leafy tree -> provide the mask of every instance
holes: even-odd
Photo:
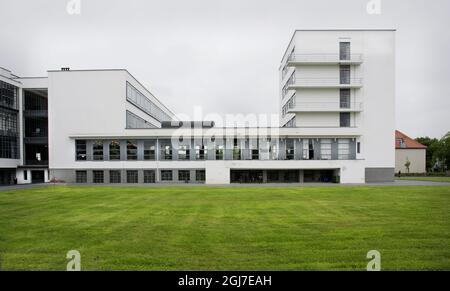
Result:
[[[420,138],[416,138],[416,141],[426,146],[427,146],[426,155],[426,168],[428,171],[433,168],[436,162],[435,157],[434,158],[435,153],[439,147],[439,140],[435,138],[425,137],[418,137]]]
[[[450,169],[450,131],[446,135],[439,140],[435,138],[423,137],[418,138],[415,140],[428,147],[426,155],[426,165],[427,169],[433,169],[436,165],[439,171],[445,171]]]
[[[448,132],[439,142],[438,146],[435,153],[435,158],[442,163],[443,171],[450,169],[450,132]]]

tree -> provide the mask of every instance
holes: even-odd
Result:
[[[426,166],[428,170],[433,169],[440,171],[445,171],[450,168],[450,131],[446,135],[439,140],[435,138],[423,137],[418,138],[415,140],[428,147],[426,155]]]
[[[426,146],[427,146],[426,155],[426,167],[427,171],[428,171],[433,168],[436,162],[434,155],[436,151],[439,146],[439,140],[435,138],[425,137],[418,137],[420,138],[416,138],[416,141]]]
[[[409,159],[407,158],[405,165],[404,165],[407,170],[408,173],[410,173],[410,169],[411,163]]]
[[[442,171],[445,171],[450,168],[450,132],[449,132],[441,139],[440,139],[436,150],[434,154],[434,158],[438,161],[440,161],[442,166]]]

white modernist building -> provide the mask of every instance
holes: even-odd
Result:
[[[394,142],[395,46],[395,30],[297,30],[294,34],[282,59],[280,70],[280,103],[281,123],[279,128],[227,128],[215,127],[213,122],[178,121],[176,116],[126,70],[71,70],[66,68],[56,71],[48,71],[48,76],[41,78],[21,78],[4,69],[0,71],[1,96],[0,103],[1,122],[0,135],[0,171],[2,184],[42,182],[50,180],[83,183],[125,183],[192,182],[212,184],[298,182],[326,182],[359,183],[393,180],[395,164]]]

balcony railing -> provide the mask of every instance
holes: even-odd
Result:
[[[294,104],[288,106],[288,113],[297,112],[349,112],[351,111],[358,112],[363,110],[363,102],[328,102],[310,101],[298,102],[298,101]]]
[[[40,166],[48,166],[49,162],[48,160],[25,160],[25,165]]]
[[[329,88],[358,88],[362,87],[363,83],[363,78],[345,78],[345,82],[340,82],[343,81],[339,78],[296,78],[293,84],[290,84],[289,87],[290,89],[295,88],[322,88],[320,87]]]
[[[351,54],[349,58],[343,58],[338,54],[291,54],[288,59],[287,62],[292,65],[299,64],[362,64],[363,60],[362,54]]]
[[[46,110],[25,110],[24,112],[24,116],[27,117],[48,117],[48,111]]]

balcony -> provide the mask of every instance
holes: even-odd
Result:
[[[342,64],[343,65],[359,65],[363,63],[363,59],[362,54],[351,54],[349,58],[343,58],[338,54],[291,54],[287,61],[287,66],[306,65],[334,65],[332,64],[338,65]]]
[[[351,102],[349,103],[345,102],[339,103],[341,102],[320,102],[314,101],[312,102],[297,102],[293,105],[289,106],[287,113],[308,112],[363,112],[363,102]]]
[[[49,161],[47,160],[25,160],[25,166],[47,166],[49,165]]]
[[[363,84],[362,78],[347,78],[344,83],[340,78],[297,78],[288,85],[288,90],[292,90],[304,88],[356,88],[362,88]]]
[[[34,118],[32,117],[39,118],[44,118],[48,117],[48,111],[46,110],[25,110],[24,113],[24,117],[29,118]]]

